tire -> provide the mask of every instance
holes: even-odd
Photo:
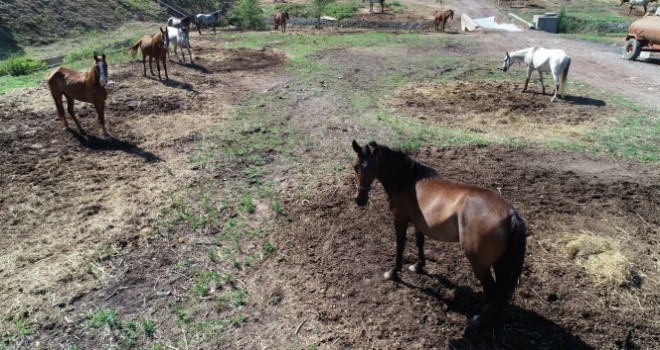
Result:
[[[635,60],[639,55],[641,51],[641,43],[637,40],[633,38],[626,43],[625,50],[623,58],[624,58],[628,60]]]

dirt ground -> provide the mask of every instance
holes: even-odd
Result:
[[[394,241],[385,195],[377,185],[366,210],[353,205],[353,180],[347,163],[345,176],[319,179],[309,200],[296,196],[298,174],[290,175],[287,190],[281,190],[292,222],[273,229],[279,256],[237,276],[250,293],[240,311],[247,321],[226,333],[226,347],[259,349],[310,348],[300,344],[313,344],[323,349],[506,349],[651,349],[660,347],[660,269],[658,248],[660,189],[660,170],[653,164],[576,152],[490,146],[443,149],[426,147],[413,155],[446,176],[500,191],[518,210],[529,226],[528,249],[522,280],[513,302],[494,326],[480,332],[465,331],[466,320],[475,312],[483,294],[457,244],[427,243],[428,275],[403,274],[401,283],[383,281],[381,275],[393,263]],[[287,120],[295,130],[319,137],[318,144],[336,145],[329,151],[305,150],[313,156],[345,157],[351,139],[363,137],[341,119],[328,101],[339,96],[339,91],[318,93],[293,86],[284,70],[285,55],[275,50],[218,49],[218,38],[194,36],[196,65],[168,64],[169,82],[142,76],[139,62],[111,66],[107,114],[108,128],[117,141],[111,145],[100,140],[94,108],[78,102],[75,109],[89,138],[63,129],[45,87],[4,95],[0,103],[0,159],[4,167],[0,177],[0,218],[3,234],[0,246],[0,304],[6,312],[23,314],[36,321],[36,331],[23,346],[43,349],[64,348],[75,339],[86,348],[102,347],[117,337],[113,333],[93,333],[80,325],[96,307],[111,307],[126,315],[146,313],[165,318],[159,311],[187,298],[176,294],[189,287],[190,277],[172,273],[170,267],[197,244],[152,235],[160,210],[174,190],[215,174],[192,166],[187,158],[210,128],[253,93],[286,88],[293,102]],[[572,97],[552,105],[548,96],[518,93],[522,83],[489,83],[478,85],[458,80],[444,86],[418,83],[393,92],[389,106],[405,117],[436,116],[425,121],[451,126],[467,123],[473,131],[520,127],[520,136],[542,127],[559,137],[584,130],[617,113],[616,108],[585,97]],[[539,33],[470,33],[464,35],[480,44],[476,50],[481,57],[508,50],[514,37],[521,48],[533,43],[563,44],[574,58],[570,78],[659,107],[660,76],[654,63],[622,62],[616,48],[570,41]],[[619,244],[636,277],[626,289],[598,284],[563,247],[577,233],[606,237]],[[357,68],[354,89],[379,70],[362,66],[364,52],[344,49],[320,54],[319,59],[340,63],[348,72]],[[207,318],[234,316],[234,311],[211,308],[197,312]],[[409,236],[404,262],[411,263],[415,253]],[[175,291],[164,296],[157,293],[165,289]]]

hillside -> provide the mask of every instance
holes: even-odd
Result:
[[[45,45],[53,42],[60,38],[75,36],[94,31],[103,31],[116,28],[128,21],[147,19],[157,19],[166,17],[166,11],[155,2],[150,0],[133,0],[129,1],[111,0],[35,0],[29,1],[8,0],[0,2],[0,58],[17,53],[22,53],[25,46]]]

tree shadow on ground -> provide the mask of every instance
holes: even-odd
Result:
[[[524,309],[518,306],[510,304],[495,319],[491,325],[486,325],[479,329],[472,327],[466,327],[462,337],[457,339],[450,339],[446,341],[449,349],[457,350],[462,349],[566,349],[593,350],[594,348],[587,344],[578,337],[554,322],[533,311]],[[485,301],[483,293],[475,293],[470,288],[458,286],[442,276],[426,274],[444,288],[454,290],[453,298],[448,298],[439,293],[437,288],[421,287],[405,281],[397,281],[402,285],[412,289],[416,289],[448,306],[447,311],[461,314],[466,317],[466,326],[469,319],[479,311]]]
[[[109,141],[104,140],[91,135],[83,136],[79,132],[72,129],[69,129],[70,134],[79,141],[80,145],[91,150],[104,151],[120,151],[143,158],[146,163],[154,163],[163,161],[163,159],[152,153],[144,150],[134,144],[113,138]]]

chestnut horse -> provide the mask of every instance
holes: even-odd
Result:
[[[74,100],[91,103],[95,107],[104,136],[107,141],[111,140],[111,136],[106,130],[104,118],[104,108],[107,97],[107,93],[105,86],[108,80],[108,73],[105,53],[101,56],[94,55],[94,64],[89,71],[81,73],[67,68],[61,67],[53,71],[47,75],[46,80],[54,99],[60,120],[64,123],[65,127],[69,129],[66,119],[62,99],[62,95],[66,96],[67,104],[67,110],[74,121],[80,133],[84,136],[85,132],[82,129],[80,124],[74,114]]]
[[[289,19],[289,15],[287,11],[283,12],[281,12],[274,15],[275,30],[277,30],[281,25],[281,29],[282,33],[285,33],[287,20]]]
[[[157,66],[159,80],[161,80],[159,60],[162,61],[165,73],[166,79],[170,79],[168,77],[166,64],[167,52],[167,48],[169,44],[169,38],[167,28],[164,31],[161,26],[160,32],[152,36],[143,36],[136,44],[129,48],[129,51],[135,59],[139,47],[142,51],[144,72],[142,76],[146,76],[146,57],[149,56],[150,71],[152,76],[155,75],[152,68],[152,62],[155,58]]]
[[[449,19],[453,19],[454,14],[454,10],[439,10],[441,11],[436,11],[435,16],[435,31],[437,31],[440,24],[442,24],[442,30],[444,33],[445,29],[446,23]]]
[[[416,242],[418,250],[418,261],[409,267],[412,272],[422,273],[425,263],[423,248],[425,237],[446,242],[460,242],[476,276],[480,280],[488,300],[480,314],[471,318],[470,325],[477,326],[490,322],[512,296],[522,271],[526,247],[526,225],[514,208],[496,192],[468,184],[441,178],[435,170],[415,160],[402,152],[372,142],[362,148],[354,139],[352,146],[357,155],[353,163],[357,189],[355,201],[359,206],[367,205],[369,192],[374,180],[380,181],[388,197],[390,209],[393,215],[396,235],[396,257],[394,267],[384,274],[384,278],[396,280],[401,269],[407,227],[411,222],[416,230]],[[491,265],[494,269],[495,281],[490,271]]]

